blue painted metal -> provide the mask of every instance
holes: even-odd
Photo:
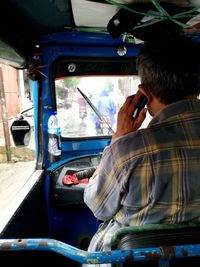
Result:
[[[35,150],[36,162],[38,159],[38,130],[39,132],[38,125],[39,108],[39,102],[38,104],[39,98],[39,94],[38,96],[39,90],[38,85],[38,81],[34,81],[30,80],[29,83],[31,89],[33,101],[34,105],[33,104],[34,114],[34,131],[35,137],[34,135],[35,145]]]
[[[44,74],[41,76],[42,98],[43,103],[42,108],[42,123],[44,140],[44,163],[45,167],[49,166],[47,151],[47,122],[50,115],[56,108],[52,82],[52,71],[54,62],[60,58],[69,58],[73,57],[78,58],[119,58],[116,47],[126,45],[127,51],[126,58],[133,58],[137,56],[139,49],[138,45],[131,43],[124,43],[121,37],[115,40],[112,39],[109,34],[78,32],[70,31],[68,32],[58,33],[44,36],[40,41],[41,49],[41,64],[43,68],[39,70]],[[110,138],[104,139],[97,138],[91,139],[73,140],[62,140],[62,148],[63,154],[62,158],[65,159],[74,155],[80,155],[84,153],[90,153],[92,152],[97,153],[103,150],[106,145],[110,142]]]
[[[200,256],[200,245],[189,245],[187,246],[181,245],[175,247],[175,253],[176,257],[180,258],[188,256]]]
[[[67,159],[63,158],[65,159],[58,161],[60,162],[55,162],[51,164],[52,165],[48,167],[47,170],[48,171],[52,171],[67,163],[68,162],[72,161],[77,159],[78,158],[76,157],[70,157],[70,151],[68,157],[65,158]],[[78,159],[82,160],[81,159],[81,158],[90,157],[96,156],[100,155],[98,153],[94,153],[90,154],[84,153],[84,155],[83,156],[79,156]],[[88,149],[87,145],[86,148]]]
[[[46,35],[41,38],[40,43],[43,45],[54,44],[54,46],[60,44],[66,44],[86,46],[91,45],[93,48],[98,45],[105,48],[111,46],[109,47],[114,47],[122,45],[126,45],[128,47],[140,47],[134,43],[124,41],[122,36],[116,39],[114,39],[107,33],[94,32],[74,31],[68,31],[66,32],[62,32]],[[87,56],[90,56],[90,53],[88,53]]]
[[[0,252],[5,251],[37,250],[51,251],[62,255],[80,263],[91,264],[114,263],[118,263],[135,261],[158,260],[159,262],[159,266],[169,266],[170,254],[168,257],[164,256],[161,249],[157,247],[151,248],[136,248],[128,250],[118,250],[103,252],[102,251],[92,252],[84,251],[57,240],[53,239],[39,239],[0,239]],[[194,245],[174,246],[174,258],[184,258],[189,257],[200,256],[200,244]]]

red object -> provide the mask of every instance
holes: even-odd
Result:
[[[62,181],[64,185],[71,185],[82,184],[86,184],[90,181],[88,180],[90,179],[86,178],[79,180],[78,179],[76,176],[75,172],[74,174],[70,175],[67,175],[63,176],[63,177]]]

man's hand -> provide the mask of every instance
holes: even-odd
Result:
[[[146,117],[146,113],[147,109],[142,109],[137,118],[134,118],[133,115],[137,107],[141,96],[141,92],[138,91],[135,95],[128,96],[125,102],[118,112],[117,123],[117,127],[116,131],[113,135],[112,138],[112,142],[116,139],[131,132],[138,130],[142,123],[145,119]]]

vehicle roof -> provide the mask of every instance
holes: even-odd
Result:
[[[0,31],[0,39],[13,46],[23,57],[27,58],[35,47],[39,42],[41,37],[44,35],[72,30],[85,30],[105,32],[108,30],[107,27],[109,20],[121,9],[134,9],[135,5],[140,2],[146,5],[151,2],[159,12],[163,13],[161,16],[167,15],[160,8],[164,2],[174,2],[178,7],[191,8],[187,10],[194,10],[193,14],[187,19],[191,19],[192,15],[195,16],[197,12],[197,1],[188,1],[184,0],[168,1],[145,0],[141,1],[131,0],[118,0],[114,1],[106,0],[104,1],[68,0],[0,0],[0,20],[1,24]],[[136,16],[137,12],[133,12],[131,16]],[[182,22],[181,20],[180,20],[180,27]]]
[[[114,6],[108,4],[104,4],[102,9],[102,4],[98,3],[93,3],[88,1],[72,0],[74,1],[66,0],[17,0],[0,0],[0,23],[1,21],[0,34],[1,38],[16,47],[24,55],[28,54],[30,49],[33,49],[35,45],[37,45],[41,37],[41,36],[52,33],[67,31],[81,26],[100,27],[106,27],[107,18],[110,18],[115,12],[117,8]],[[92,11],[97,10],[98,15],[94,14]],[[88,12],[93,16],[92,17],[88,16]],[[99,4],[101,8],[99,10]]]

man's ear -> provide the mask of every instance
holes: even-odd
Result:
[[[152,99],[152,95],[148,88],[143,84],[140,84],[138,87],[138,89],[141,93],[147,97],[148,100],[148,104]]]

